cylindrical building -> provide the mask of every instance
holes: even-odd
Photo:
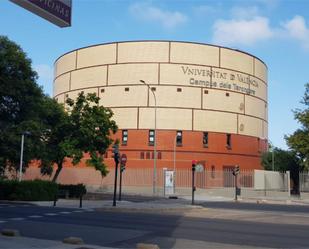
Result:
[[[193,159],[198,161],[210,170],[223,170],[239,165],[241,169],[260,169],[260,154],[267,149],[267,66],[258,58],[242,51],[211,45],[196,43],[168,41],[134,41],[101,44],[78,49],[65,54],[58,58],[55,63],[54,97],[60,103],[64,103],[67,97],[75,98],[79,92],[96,93],[100,98],[100,104],[113,110],[115,120],[120,128],[116,136],[120,141],[120,151],[128,156],[127,167],[137,167],[152,168],[154,164],[154,131],[156,127],[157,168],[189,168]],[[106,159],[107,164],[112,165],[112,154],[109,150]]]

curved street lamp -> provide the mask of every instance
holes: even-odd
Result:
[[[144,80],[140,80],[140,82],[147,86],[148,88],[152,93],[154,98],[155,108],[154,133],[154,160],[153,177],[153,192],[154,196],[156,194],[156,190],[157,174],[157,134],[156,130],[157,118],[157,109],[156,96],[154,92],[154,88],[153,90]]]

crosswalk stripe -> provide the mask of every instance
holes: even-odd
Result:
[[[44,216],[36,215],[32,215],[27,217],[31,218],[42,218]]]

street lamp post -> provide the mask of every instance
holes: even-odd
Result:
[[[153,89],[151,89],[151,88],[144,80],[140,80],[140,82],[147,86],[148,88],[152,93],[154,98],[155,108],[155,112],[154,129],[154,161],[153,178],[153,192],[154,196],[156,194],[156,190],[157,174],[157,134],[156,130],[157,122],[157,109],[156,96]]]
[[[22,179],[22,171],[23,159],[24,143],[24,136],[26,135],[30,135],[31,133],[27,131],[26,131],[22,133],[21,140],[21,149],[20,160],[19,175],[19,183]]]
[[[174,163],[173,161],[174,167],[174,190],[175,192],[176,182],[176,148],[177,136],[177,132],[174,140]]]

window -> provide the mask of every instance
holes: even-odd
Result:
[[[182,88],[177,88],[177,92],[182,92]]]
[[[208,94],[208,90],[204,90],[204,94]]]
[[[215,178],[215,167],[213,164],[211,167],[211,178]]]
[[[229,149],[231,149],[231,134],[226,134],[226,147]]]
[[[178,146],[182,146],[182,131],[177,131],[176,140],[176,145]]]
[[[155,131],[153,130],[149,130],[149,145],[154,145],[155,137]]]
[[[157,157],[157,159],[161,160],[162,158],[162,153],[160,152],[158,152]]]
[[[150,152],[146,152],[146,159],[150,159]]]
[[[144,159],[145,157],[145,153],[144,152],[140,152],[140,159]]]
[[[101,90],[101,93],[104,93],[105,91],[105,89],[103,87]]]
[[[151,91],[154,91],[152,92],[156,91],[156,87],[151,87]]]
[[[204,147],[208,147],[208,132],[203,132],[203,145]]]
[[[129,91],[129,87],[127,87],[126,86],[125,91]]]
[[[128,140],[128,130],[123,130],[122,133],[122,145],[126,145]]]
[[[231,95],[228,93],[226,93],[226,96],[229,97]]]

